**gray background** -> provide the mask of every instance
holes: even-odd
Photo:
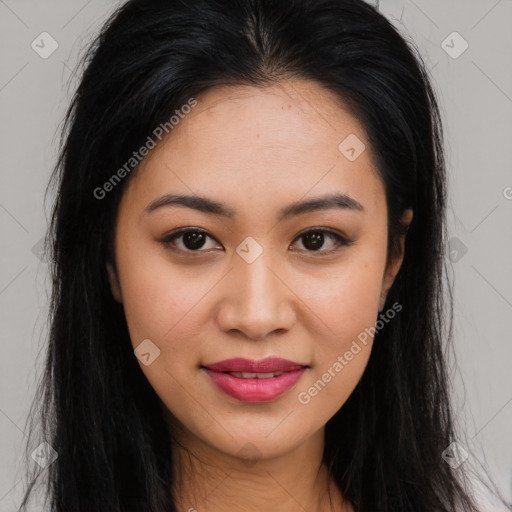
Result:
[[[445,124],[450,193],[449,215],[453,270],[455,281],[455,344],[458,366],[452,366],[458,422],[467,430],[467,437],[459,440],[479,462],[485,461],[505,496],[512,502],[512,380],[510,366],[512,359],[511,325],[512,313],[512,115],[512,0],[381,0],[380,8],[420,49],[434,81],[442,107]],[[50,203],[43,204],[43,194],[56,157],[58,128],[77,81],[73,71],[79,54],[118,3],[114,1],[0,0],[0,113],[1,168],[0,179],[0,221],[2,243],[0,273],[0,306],[2,337],[0,364],[0,512],[15,511],[23,486],[24,468],[22,458],[28,410],[43,363],[49,285],[46,263],[38,259],[37,244],[45,233]],[[44,60],[30,45],[39,41],[42,32],[47,32],[58,42],[58,49]],[[485,510],[496,511],[505,509],[487,504]],[[49,39],[45,39],[45,52],[50,48]]]

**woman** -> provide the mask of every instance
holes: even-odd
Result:
[[[51,228],[54,285],[49,349],[41,401],[44,432],[54,460],[46,467],[52,511],[69,511],[361,511],[476,511],[476,506],[465,481],[464,449],[456,444],[443,351],[451,333],[444,325],[452,310],[443,298],[446,193],[441,121],[436,99],[420,57],[381,14],[360,0],[173,0],[130,0],[113,15],[89,51],[82,79],[68,113],[61,155],[53,178],[58,187]]]

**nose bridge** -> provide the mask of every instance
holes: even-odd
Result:
[[[293,306],[290,299],[291,293],[279,278],[279,267],[273,258],[270,249],[265,249],[259,244],[262,250],[254,259],[245,256],[253,251],[254,257],[256,247],[252,241],[248,241],[248,245],[241,243],[236,253],[246,248],[246,253],[234,254],[234,259],[229,288],[229,297],[224,297],[224,302],[219,313],[219,321],[223,330],[236,330],[244,332],[247,336],[253,339],[260,339],[275,330],[289,329],[294,319]]]
[[[236,272],[240,287],[240,293],[239,297],[246,303],[250,304],[255,301],[260,305],[262,301],[271,301],[275,300],[278,292],[275,274],[270,269],[270,251],[266,250],[250,263],[240,258],[236,265]]]

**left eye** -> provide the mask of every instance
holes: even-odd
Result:
[[[296,239],[302,239],[307,252],[319,252],[323,255],[331,254],[337,251],[340,246],[347,246],[354,242],[332,231],[321,228],[314,228],[300,234]],[[333,243],[331,249],[321,251],[320,249],[324,244],[326,239],[330,239]]]
[[[322,255],[334,253],[342,246],[347,246],[354,242],[332,231],[322,228],[313,228],[298,235],[295,240],[302,239],[306,252],[320,252]],[[196,229],[186,228],[175,232],[162,240],[165,246],[177,251],[194,253],[203,252],[216,248],[215,246],[205,249],[204,246],[207,239],[214,241],[216,240],[201,229]],[[321,250],[327,240],[332,240],[332,248],[325,250]],[[290,247],[295,250],[293,242]],[[180,243],[175,242],[182,239]]]

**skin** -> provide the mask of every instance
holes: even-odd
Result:
[[[125,188],[118,212],[115,237],[117,273],[108,265],[112,294],[124,307],[133,348],[148,338],[161,352],[151,364],[140,367],[162,402],[172,437],[184,448],[176,446],[173,457],[176,473],[183,476],[173,487],[179,510],[210,512],[221,510],[268,511],[352,511],[323,466],[324,425],[348,399],[364,371],[372,348],[372,336],[347,365],[307,404],[299,403],[298,394],[308,390],[349,348],[360,332],[374,325],[403,259],[403,252],[393,261],[387,262],[387,208],[383,184],[378,176],[367,137],[361,124],[334,94],[314,82],[297,80],[260,88],[249,86],[216,87],[197,97],[198,105],[147,155]],[[271,403],[244,403],[222,393],[199,365],[234,357],[257,359],[276,356],[311,365],[291,391]],[[288,204],[335,192],[348,194],[363,206],[363,211],[333,208],[310,212],[277,221],[277,212]],[[153,201],[169,193],[204,196],[223,203],[236,213],[232,219],[182,206],[165,206],[148,213],[144,209]],[[324,243],[316,252],[300,233],[307,229],[322,227],[354,240],[350,246],[338,246],[325,232]],[[165,246],[164,237],[182,227],[199,228],[209,233],[203,246],[194,253],[181,236]],[[337,147],[349,134],[355,134],[367,147],[356,160],[350,161]],[[262,254],[249,264],[235,250],[250,235],[263,249]],[[408,210],[402,220],[408,226],[413,214]],[[333,248],[334,254],[320,255]]]

